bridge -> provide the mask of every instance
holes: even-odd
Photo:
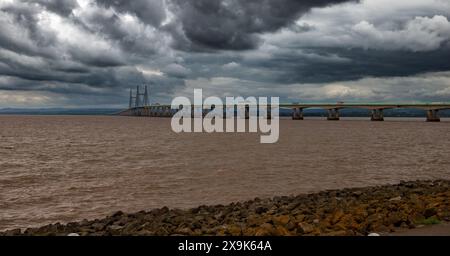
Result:
[[[383,110],[401,108],[420,109],[426,111],[426,121],[431,122],[440,122],[439,111],[443,110],[450,109],[450,103],[408,103],[404,104],[396,103],[350,103],[339,102],[335,103],[283,103],[279,104],[279,107],[285,109],[292,109],[292,120],[303,120],[304,118],[303,110],[308,108],[323,109],[327,110],[327,120],[340,120],[340,109],[366,109],[370,110],[370,119],[373,121],[384,121],[384,117]],[[136,89],[136,93],[134,96],[130,89],[129,108],[118,113],[118,115],[125,116],[137,116],[160,117],[172,117],[179,109],[171,109],[171,105],[149,104],[148,99],[148,93],[147,86],[144,87],[144,92],[140,93],[139,85]],[[249,115],[249,105],[244,103],[241,105],[245,105],[245,115],[247,119]],[[203,108],[203,106],[199,106],[204,110],[202,110],[203,116],[205,115],[215,107],[208,109]],[[193,110],[196,106],[192,105],[191,107]],[[225,109],[231,106],[224,106]],[[192,115],[194,111],[191,111]]]
[[[293,110],[293,114],[292,118],[295,120],[303,120],[303,109],[310,108],[319,108],[327,110],[328,113],[327,120],[339,120],[340,117],[339,112],[340,109],[351,108],[367,109],[371,111],[371,121],[383,121],[384,117],[383,110],[388,109],[402,108],[421,109],[426,111],[427,115],[427,121],[432,122],[440,122],[439,111],[441,110],[450,109],[450,103],[426,103],[400,104],[392,103],[394,104],[384,103],[337,103],[329,103],[321,104],[323,103],[300,104],[280,104],[280,107],[289,108]]]

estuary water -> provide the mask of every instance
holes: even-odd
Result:
[[[423,118],[386,118],[386,122],[371,122],[366,118],[344,118],[340,121],[328,121],[318,118],[300,120],[280,119],[280,140],[274,144],[259,144],[260,133],[175,133],[171,130],[169,118],[151,118],[108,116],[0,116],[0,230],[36,226],[57,222],[67,222],[85,219],[100,218],[119,210],[126,212],[149,210],[156,207],[186,208],[206,204],[220,204],[251,199],[255,197],[272,197],[278,195],[289,195],[348,187],[357,187],[393,183],[403,180],[450,178],[450,122],[447,118],[438,123],[426,123]]]

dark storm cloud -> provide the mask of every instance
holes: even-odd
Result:
[[[124,64],[123,60],[116,54],[111,54],[98,51],[85,51],[89,48],[86,44],[81,47],[68,47],[66,52],[63,51],[61,44],[57,39],[56,33],[38,24],[38,16],[41,10],[29,4],[20,4],[16,5],[9,5],[0,9],[0,11],[8,14],[11,18],[11,24],[14,26],[13,29],[3,28],[6,24],[0,24],[0,28],[2,28],[2,33],[0,33],[0,46],[15,53],[30,56],[52,60],[56,62],[66,55],[74,60],[87,65],[97,67],[103,67],[120,66]],[[63,13],[73,7],[72,1],[63,1],[59,4],[49,1],[40,1],[45,3],[45,7],[50,6],[59,13]],[[14,65],[14,57],[9,57],[5,60]],[[17,38],[17,35],[26,35],[26,38]]]
[[[248,67],[252,67],[258,70],[264,70],[268,72],[268,76],[259,77],[260,80],[271,81],[278,83],[288,84],[293,83],[322,83],[340,81],[356,80],[367,77],[409,76],[427,72],[436,72],[450,70],[450,62],[446,61],[450,58],[450,49],[445,49],[423,52],[417,52],[373,50],[332,48],[308,48],[302,50],[302,54],[291,52],[274,56],[270,61],[264,62],[257,61],[245,63]],[[301,61],[292,61],[295,59],[303,60]]]
[[[95,0],[99,5],[107,7],[112,7],[120,12],[124,12],[134,14],[140,19],[144,22],[153,26],[158,27],[161,23],[166,17],[163,1],[161,0],[112,0]]]
[[[429,72],[437,72],[450,70],[450,62],[446,61],[450,58],[450,48],[444,48],[431,51],[414,52],[408,51],[391,51],[371,49],[319,47],[280,49],[269,51],[262,49],[248,51],[243,54],[238,52],[220,54],[212,53],[194,53],[186,54],[184,58],[184,64],[192,70],[188,76],[191,80],[200,77],[210,78],[220,76],[235,77],[247,80],[280,84],[303,83],[322,83],[338,81],[355,80],[367,77],[380,77],[409,76]]]
[[[90,31],[88,32],[102,35],[103,37],[116,43],[125,52],[131,53],[135,56],[144,57],[148,57],[154,55],[157,50],[152,41],[145,35],[145,31],[140,31],[137,33],[130,32],[130,27],[122,25],[122,19],[116,14],[104,14],[101,9],[87,17],[83,17],[83,19],[72,17],[73,21],[85,30]]]
[[[240,50],[256,48],[260,40],[258,33],[271,32],[290,24],[301,15],[307,12],[312,8],[325,6],[338,3],[355,1],[353,0],[310,0],[306,1],[290,0],[222,0],[218,1],[204,0],[187,1],[181,0],[167,0],[167,6],[175,16],[171,22],[161,27],[161,29],[168,32],[172,35],[174,47],[187,51],[204,51],[225,49],[226,50]],[[120,13],[128,13],[136,16],[143,22],[157,28],[161,26],[163,21],[167,18],[165,14],[165,5],[162,0],[137,0],[133,1],[121,0],[112,1],[106,0],[95,0],[100,6],[111,8]],[[95,20],[101,25],[102,31],[115,38],[124,37],[122,33],[114,25],[116,21],[113,17],[104,17],[100,15]]]
[[[54,83],[83,84],[95,88],[107,88],[128,87],[145,81],[143,74],[133,67],[102,67],[98,65],[90,65],[75,63],[69,63],[62,61],[45,61],[39,62],[34,65],[27,63],[22,63],[0,55],[0,69],[0,74],[6,76],[19,78],[25,80],[34,81],[36,85],[46,82],[50,84]],[[6,84],[1,89],[7,89],[18,88],[15,84]],[[45,89],[45,86],[40,86],[39,89]],[[21,89],[26,89],[22,87]]]
[[[209,49],[217,49],[240,50],[255,48],[258,44],[259,40],[258,34],[266,32],[272,32],[288,25],[300,16],[315,7],[322,7],[333,4],[348,2],[350,0],[310,0],[306,1],[290,0],[225,0],[221,1],[201,0],[190,1],[180,0],[171,0],[171,6],[181,27],[181,31],[175,29],[173,24],[169,27],[170,31],[175,33],[183,32],[188,41],[177,42],[177,47],[184,49],[190,47],[194,50]],[[176,38],[182,38],[181,34]],[[182,45],[187,43],[192,45]]]
[[[73,9],[75,9],[78,5],[78,4],[76,0],[22,0],[22,2],[35,3],[36,3],[44,7],[48,10],[63,16],[67,16],[71,14]]]
[[[168,103],[174,94],[200,84],[214,92],[241,93],[249,95],[272,95],[280,93],[288,97],[295,94],[304,97],[333,99],[359,97],[366,99],[383,99],[392,91],[394,96],[406,94],[419,100],[444,99],[449,96],[450,66],[450,27],[448,2],[426,0],[428,7],[412,2],[404,1],[391,8],[375,1],[314,0],[217,0],[147,0],[121,1],[93,0],[79,3],[75,0],[54,1],[46,0],[16,0],[9,2],[0,2],[0,92],[26,91],[29,96],[34,92],[38,95],[55,94],[73,104],[101,104],[127,104],[128,89],[140,84],[149,84],[153,101]],[[435,90],[423,90],[424,82],[430,83]],[[299,87],[306,91],[298,91]]]
[[[0,47],[13,51],[35,56],[52,56],[51,52],[39,50],[39,48],[51,46],[51,45],[55,44],[55,37],[53,33],[44,30],[40,27],[37,24],[39,11],[27,5],[9,5],[0,9],[0,11],[9,14],[12,18],[11,22],[21,27],[22,31],[11,31],[4,28],[4,24],[0,23],[0,28],[2,32],[0,34]],[[33,42],[31,43],[16,39],[14,33],[24,33],[25,31]]]

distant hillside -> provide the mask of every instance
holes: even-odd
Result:
[[[0,114],[7,115],[64,115],[111,115],[117,113],[122,109],[107,109],[105,108],[79,109],[52,108],[28,109],[14,108],[5,108],[0,110]]]

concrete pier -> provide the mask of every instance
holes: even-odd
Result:
[[[371,114],[371,121],[384,121],[384,118],[383,109],[372,109]]]
[[[427,110],[427,117],[426,121],[429,122],[440,122],[439,111],[438,109],[429,109],[431,110]]]
[[[303,114],[303,109],[301,108],[293,108],[292,117],[293,120],[302,120],[304,119]]]
[[[328,109],[328,113],[327,120],[339,120],[340,118],[339,113],[339,109],[337,108],[331,108],[333,109]]]
[[[245,119],[249,119],[250,117],[250,106],[249,105],[245,105]]]

